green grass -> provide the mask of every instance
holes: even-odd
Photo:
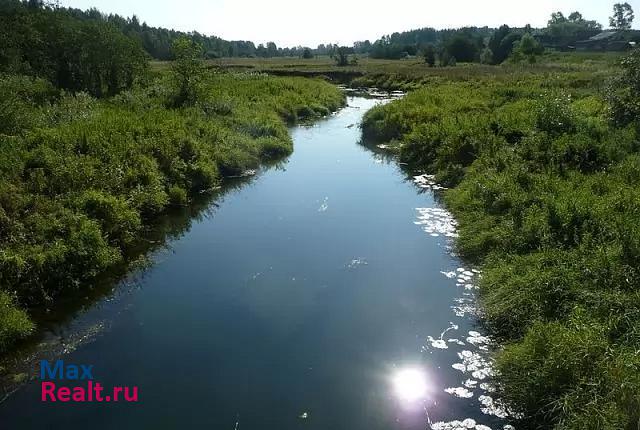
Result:
[[[341,67],[337,66],[334,60],[326,56],[307,59],[286,57],[282,58],[226,58],[208,61],[208,66],[215,70],[251,71],[288,76],[325,77],[337,82],[349,84],[358,87],[375,87],[385,90],[413,90],[425,85],[430,85],[447,81],[465,81],[478,79],[483,77],[498,81],[511,80],[514,75],[525,76],[567,73],[573,74],[576,80],[586,76],[595,80],[600,74],[619,60],[620,53],[576,53],[547,53],[539,59],[537,64],[530,66],[507,64],[500,66],[461,63],[454,67],[430,67],[420,58],[410,58],[398,60],[373,59],[366,57],[359,58],[357,64]],[[170,67],[168,62],[152,62],[152,69],[161,70]]]
[[[293,150],[287,126],[297,121],[317,118],[337,109],[344,103],[344,95],[335,87],[320,80],[272,77],[256,73],[209,73],[204,81],[195,107],[176,109],[167,108],[173,89],[169,76],[161,73],[146,85],[109,99],[97,100],[84,93],[73,95],[58,92],[43,80],[14,76],[0,76],[1,111],[4,116],[0,129],[0,249],[0,351],[7,348],[12,340],[28,335],[34,327],[24,311],[34,307],[55,306],[57,297],[72,289],[87,288],[95,277],[120,262],[148,224],[168,207],[188,204],[190,197],[217,187],[226,176],[235,176],[267,160],[284,156]]]
[[[498,67],[494,76],[480,68],[467,80],[454,75],[429,83],[398,101],[372,109],[365,116],[362,133],[370,140],[387,143],[412,169],[431,173],[451,188],[444,193],[445,202],[460,222],[458,249],[463,256],[482,265],[481,298],[487,326],[504,346],[496,354],[500,396],[525,416],[518,428],[595,429],[636,429],[640,418],[640,227],[640,145],[637,126],[614,126],[609,119],[609,107],[604,97],[607,79],[617,72],[612,56],[575,54],[567,56],[552,54],[531,68]]]

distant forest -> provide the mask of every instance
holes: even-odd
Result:
[[[352,47],[342,47],[349,54],[367,55],[373,58],[395,59],[424,54],[424,50],[446,51],[458,61],[481,61],[485,50],[490,48],[492,56],[490,62],[499,63],[508,57],[514,43],[527,33],[532,34],[541,45],[564,50],[579,41],[587,39],[601,32],[604,27],[595,21],[586,19],[577,11],[565,17],[560,11],[552,14],[547,26],[538,30],[530,27],[514,28],[503,26],[499,29],[477,27],[437,30],[433,28],[425,28],[393,33],[373,42],[368,40],[355,42]],[[83,21],[107,23],[115,27],[127,36],[138,41],[146,52],[153,58],[159,60],[172,60],[171,46],[176,39],[185,36],[202,45],[205,58],[238,57],[299,57],[308,58],[321,55],[335,56],[340,46],[332,43],[321,44],[314,48],[299,46],[282,48],[272,42],[257,45],[250,41],[230,41],[214,36],[208,36],[195,31],[187,33],[148,25],[135,17],[125,17],[115,14],[105,14],[96,9],[84,10],[58,7],[54,2],[38,0],[0,0],[3,15],[17,6],[45,9]],[[626,31],[621,37],[637,42],[640,38],[637,31]],[[490,40],[496,34],[500,35],[499,39]],[[617,23],[611,22],[614,29]]]

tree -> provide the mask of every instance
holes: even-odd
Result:
[[[609,87],[607,91],[607,98],[611,106],[612,119],[617,125],[624,126],[634,122],[638,125],[640,132],[640,48],[636,48],[633,52],[622,61],[621,65],[623,70],[621,74]]]
[[[448,41],[445,46],[447,51],[451,57],[455,57],[457,61],[464,62],[471,62],[475,61],[478,54],[479,48],[471,38],[465,34],[459,33]]]
[[[579,23],[584,21],[583,17],[581,13],[577,11],[575,11],[569,15],[568,20],[569,22],[578,23]]]
[[[439,50],[438,54],[439,64],[441,67],[454,66],[455,66],[455,59],[451,56],[446,48],[442,47]]]
[[[551,18],[548,22],[548,25],[563,23],[567,21],[562,12],[559,11],[557,12],[552,13]]]
[[[426,64],[430,66],[431,67],[435,66],[436,60],[436,51],[433,45],[432,44],[428,44],[424,49],[423,54]]]
[[[544,52],[544,48],[540,45],[530,33],[525,33],[519,41],[515,43],[513,51],[512,59],[516,62],[521,61],[525,59],[529,61],[529,63],[534,63],[536,60],[536,56],[540,55]]]
[[[545,41],[549,44],[562,48],[573,45],[577,41],[587,39],[601,32],[602,26],[594,20],[585,20],[580,12],[575,11],[570,14],[568,18],[564,18],[560,12],[554,13],[549,21],[548,25],[544,32]]]
[[[512,31],[509,26],[504,25],[494,32],[489,41],[488,48],[493,52],[493,64],[499,64],[505,61],[511,54],[513,49],[514,43],[520,39],[520,34]]]
[[[632,8],[630,4],[625,2],[626,3],[616,3],[613,8],[613,15],[610,19],[610,24],[611,28],[618,30],[627,30],[631,29],[631,26],[634,19],[634,13]]]
[[[493,59],[494,55],[491,49],[487,47],[481,53],[480,58],[480,62],[483,64],[493,64]]]
[[[268,42],[267,45],[266,50],[267,48],[267,56],[270,57],[276,57],[278,54],[278,50],[277,45],[273,42]]]
[[[334,56],[335,61],[338,66],[347,66],[349,63],[348,54],[349,56],[349,48],[344,46],[342,46],[338,48],[337,49]]]
[[[303,49],[302,58],[306,59],[310,59],[314,57],[313,53],[310,48],[306,47]]]
[[[174,56],[174,60],[172,64],[172,72],[177,85],[177,92],[173,101],[174,106],[192,105],[196,103],[199,92],[200,83],[204,75],[205,69],[202,61],[203,47],[187,37],[181,37],[174,42],[172,50]]]

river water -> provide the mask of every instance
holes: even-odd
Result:
[[[292,128],[295,151],[287,161],[260,171],[256,177],[228,192],[152,256],[153,264],[127,277],[115,291],[77,314],[72,320],[50,327],[49,336],[61,340],[64,363],[93,365],[93,379],[105,386],[138,386],[138,402],[84,403],[41,402],[41,380],[33,379],[0,404],[0,429],[62,429],[88,427],[95,429],[346,429],[350,430],[401,429],[503,428],[502,411],[492,403],[486,339],[477,331],[474,313],[474,280],[479,274],[462,264],[450,250],[456,226],[435,198],[428,177],[408,177],[394,161],[359,144],[361,116],[379,100],[350,96],[348,107],[315,125]]]

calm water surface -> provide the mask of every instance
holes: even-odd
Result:
[[[464,304],[472,304],[472,272],[459,270],[462,264],[449,252],[450,238],[438,233],[438,224],[451,225],[445,214],[430,209],[440,207],[431,192],[417,186],[396,165],[358,144],[360,132],[356,124],[376,100],[350,97],[349,107],[313,126],[292,129],[296,152],[278,168],[265,169],[250,183],[225,195],[207,216],[194,221],[189,231],[155,254],[153,266],[127,282],[133,285],[114,308],[105,299],[77,318],[109,321],[106,329],[62,356],[65,362],[94,365],[94,379],[106,386],[118,385],[139,386],[139,403],[81,404],[41,403],[39,380],[26,385],[0,405],[0,429],[64,429],[88,426],[94,429],[339,429],[360,430],[450,428],[439,421],[466,420],[467,424],[503,429],[499,418],[482,412],[490,401],[482,361],[485,347]],[[55,335],[64,338],[73,323],[55,328]]]

